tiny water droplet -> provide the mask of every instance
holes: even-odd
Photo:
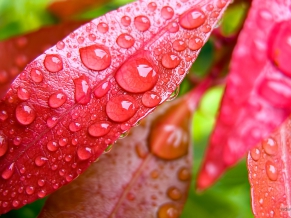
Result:
[[[57,142],[55,141],[49,141],[47,144],[47,148],[48,150],[53,152],[57,150],[59,146]]]
[[[77,40],[79,44],[82,44],[84,41],[85,40],[84,37],[80,36],[80,38],[79,36]]]
[[[152,12],[156,10],[157,6],[158,5],[154,2],[150,2],[147,6],[150,11],[152,11]]]
[[[106,153],[110,152],[112,149],[113,148],[113,144],[109,144],[111,145],[108,145],[104,151]]]
[[[277,154],[278,150],[278,146],[276,141],[272,138],[271,137],[267,139],[262,141],[264,151],[269,155],[273,155]]]
[[[38,166],[43,166],[46,162],[48,159],[44,157],[40,156],[39,156],[35,158],[35,164]]]
[[[30,74],[31,78],[34,82],[39,83],[43,81],[43,72],[37,69],[33,68],[32,70],[31,68]]]
[[[72,122],[69,124],[69,128],[71,130],[69,131],[76,132],[80,130],[81,130],[82,127],[80,123],[76,122]]]
[[[91,98],[91,89],[89,85],[89,81],[88,77],[84,76],[82,76],[78,78],[73,80],[74,81],[75,89],[75,99],[77,103],[82,104],[86,104],[90,102]]]
[[[91,136],[96,137],[100,137],[105,135],[108,134],[111,128],[111,126],[109,122],[104,121],[102,122],[98,122],[91,124],[88,128],[88,132]]]
[[[147,91],[149,92],[144,93],[142,97],[142,102],[144,106],[151,108],[157,106],[161,101],[161,99],[157,92],[151,91]]]
[[[153,88],[156,83],[158,79],[158,75],[151,64],[145,59],[143,58],[138,58],[140,59],[131,60],[129,61],[120,68],[115,75],[116,80],[119,85],[124,89],[129,92],[136,93],[141,93],[149,90]]]
[[[14,207],[18,207],[19,205],[19,201],[15,200],[12,202],[12,206]]]
[[[2,207],[6,208],[8,206],[8,202],[3,202],[2,205]]]
[[[15,163],[14,162],[8,166],[2,173],[2,178],[6,180],[11,178],[14,172],[15,167]]]
[[[119,136],[119,139],[122,139],[126,137],[127,135],[128,137],[129,131],[127,131],[123,133]]]
[[[22,138],[18,136],[16,136],[13,141],[13,144],[16,146],[20,145],[20,144],[22,140]],[[1,138],[0,140],[0,148],[1,146]],[[0,135],[0,137],[1,137],[1,136]],[[1,155],[0,154],[0,156],[1,156]]]
[[[73,175],[69,174],[71,175],[67,175],[66,177],[66,181],[69,182],[73,180]]]
[[[172,18],[174,14],[174,12],[173,8],[169,6],[166,6],[162,8],[161,13],[162,17],[167,20]]]
[[[62,146],[62,147],[67,145],[68,143],[68,139],[66,138],[62,138],[60,139],[59,140],[59,145]]]
[[[72,156],[70,155],[66,155],[65,160],[66,162],[70,162],[72,160]]]
[[[183,167],[179,170],[178,174],[178,178],[182,181],[188,181],[190,179],[191,175],[190,170],[188,168],[184,167]]]
[[[174,22],[169,23],[167,27],[167,28],[170,33],[174,33],[178,32],[179,28],[179,27],[178,23],[174,21]]]
[[[66,44],[62,41],[59,41],[56,45],[57,49],[61,50],[64,49],[65,45]]]
[[[181,192],[178,188],[174,187],[170,187],[167,191],[167,193],[168,197],[172,199],[173,200],[178,200],[182,197],[182,193]]]
[[[93,45],[81,48],[79,50],[82,63],[88,68],[92,70],[100,71],[105,69],[109,67],[111,63],[111,56],[109,51],[105,46],[94,44],[96,45]]]
[[[217,3],[217,7],[219,8],[223,8],[226,4],[227,1],[225,0],[219,0]]]
[[[136,17],[135,17],[134,21],[134,25],[136,28],[138,30],[142,32],[144,32],[148,30],[150,28],[151,24],[149,18],[143,15],[141,15]]]
[[[26,187],[26,192],[28,195],[32,195],[34,193],[35,189],[33,186],[30,186]]]
[[[116,96],[110,99],[107,104],[106,107],[106,113],[108,117],[112,120],[116,122],[124,122],[128,120],[132,117],[133,117],[137,110],[136,106],[136,102],[134,98],[132,96],[128,95],[119,95],[121,96]]]
[[[0,111],[0,119],[1,121],[5,121],[8,117],[8,115],[6,111],[5,110],[1,110],[3,111]]]
[[[93,34],[89,34],[89,37],[88,37],[91,42],[92,40],[92,42],[96,40],[96,36]]]
[[[109,29],[108,24],[104,23],[105,22],[100,22],[97,26],[98,31],[101,33],[106,33],[108,30]]]
[[[177,87],[174,91],[174,93],[173,91],[167,100],[168,101],[172,101],[173,100],[178,96],[180,88],[178,85]]]
[[[80,147],[79,149],[78,147],[77,154],[80,160],[86,160],[88,159],[92,156],[92,152],[91,148],[87,147]]]
[[[150,173],[151,177],[151,178],[156,179],[159,177],[159,173],[158,170],[154,170]]]
[[[67,97],[64,93],[60,92],[59,92],[52,94],[49,98],[49,99],[48,103],[51,108],[57,108],[61,106],[66,102],[67,98]]]
[[[44,65],[47,70],[54,73],[58,72],[63,69],[63,63],[62,59],[59,55],[55,54],[47,54],[44,60]]]
[[[178,218],[179,216],[179,211],[175,204],[171,203],[166,203],[161,206],[160,207],[158,211],[158,218]]]
[[[38,193],[38,197],[41,198],[45,197],[46,195],[46,191],[44,190],[40,190]]]
[[[30,106],[27,105],[23,103],[19,105],[18,105],[16,109],[16,117],[19,123],[23,125],[28,125],[30,124],[34,121],[36,117],[36,113],[34,109]]]
[[[165,68],[169,69],[173,69],[177,67],[180,64],[181,60],[178,56],[172,53],[168,53],[164,55],[163,54],[162,60],[162,64]]]
[[[105,81],[103,82],[97,86],[95,90],[94,91],[95,96],[96,98],[100,98],[107,94],[110,89],[111,85],[112,84],[108,81]]]
[[[251,149],[250,154],[252,158],[254,161],[258,161],[260,157],[260,150],[259,149],[255,147],[256,148]]]
[[[179,21],[180,24],[183,28],[191,30],[197,28],[202,25],[205,21],[206,20],[206,16],[205,16],[204,12],[196,8],[195,9],[191,9],[191,10],[184,13],[180,16]]]
[[[190,37],[188,45],[190,49],[196,51],[194,50],[199,50],[203,45],[203,40],[199,37],[196,36],[191,38]]]
[[[173,49],[177,51],[184,51],[187,47],[186,43],[182,40],[178,39],[179,40],[175,40],[173,43]]]
[[[53,116],[54,117],[49,117],[47,120],[47,125],[50,129],[51,128],[55,127],[58,121],[58,118]]]
[[[6,153],[8,149],[8,145],[5,135],[4,135],[0,133],[0,157],[4,156]]]
[[[121,19],[121,24],[126,27],[130,25],[131,23],[131,18],[128,16],[123,16]]]
[[[28,100],[30,98],[30,94],[25,88],[19,87],[17,91],[17,95],[20,100]]]
[[[275,181],[278,179],[278,171],[275,165],[271,161],[267,161],[265,166],[267,175],[270,180]]]
[[[121,47],[127,49],[133,46],[135,42],[135,39],[130,35],[125,33],[120,35],[119,35],[117,39],[116,40],[117,44]]]

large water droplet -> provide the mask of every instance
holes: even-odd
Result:
[[[267,161],[265,166],[267,175],[270,180],[275,181],[278,179],[278,171],[275,165],[271,161]]]
[[[59,92],[52,94],[49,98],[48,105],[49,103],[49,106],[53,108],[57,108],[61,106],[66,102],[67,98],[67,97],[64,93],[60,92]]]
[[[142,102],[144,106],[151,108],[157,106],[161,101],[161,99],[159,95],[158,94],[158,93],[151,91],[147,91],[149,92],[144,93],[142,97]]]
[[[172,18],[174,14],[174,12],[173,8],[169,6],[166,6],[162,8],[161,13],[162,17],[167,20]]]
[[[124,89],[129,92],[136,93],[141,93],[149,90],[153,88],[155,85],[158,79],[158,75],[151,65],[147,60],[143,58],[139,58],[139,59],[130,60],[123,65],[122,66],[117,72],[115,76],[117,83]]]
[[[278,151],[278,146],[276,141],[272,138],[267,138],[269,139],[263,140],[263,143],[262,141],[264,151],[269,155],[275,155]]]
[[[106,107],[106,112],[107,114],[110,119],[116,122],[123,122],[129,120],[135,114],[137,110],[136,106],[136,102],[134,98],[128,95],[119,95],[121,96],[116,96],[110,99],[107,104]]]
[[[40,156],[39,156],[35,158],[35,164],[38,166],[43,166],[46,162],[48,159],[44,157]]]
[[[37,69],[33,68],[32,70],[31,68],[30,74],[31,78],[34,82],[39,83],[43,81],[43,72]]]
[[[6,138],[3,134],[0,133],[0,157],[1,157],[6,154],[6,153],[8,149],[8,144]]]
[[[167,191],[167,194],[169,197],[170,198],[173,200],[178,200],[182,197],[182,193],[181,192],[178,188],[174,187],[170,187]]]
[[[23,125],[28,125],[32,123],[35,119],[36,117],[36,113],[34,109],[30,106],[27,105],[23,103],[17,106],[15,114],[16,114],[16,117],[19,123]]]
[[[30,98],[30,94],[27,90],[27,89],[20,87],[19,87],[17,91],[17,95],[19,99],[24,100],[28,100]]]
[[[199,37],[195,36],[195,37],[190,38],[188,44],[189,48],[192,50],[196,50],[200,49],[203,45],[203,40]]]
[[[176,68],[176,67],[180,64],[181,60],[179,57],[172,53],[168,53],[168,54],[163,55],[162,60],[162,64],[165,68],[170,69]]]
[[[121,19],[121,24],[126,27],[130,25],[131,23],[131,18],[128,16],[123,16]]]
[[[142,32],[147,31],[150,27],[151,24],[149,19],[148,18],[148,17],[141,15],[136,17],[135,17],[134,21],[134,25],[136,28],[138,30]]]
[[[167,203],[163,205],[159,208],[158,213],[158,218],[178,218],[179,216],[179,211],[175,204],[171,203]]]
[[[135,42],[135,39],[130,35],[125,33],[120,35],[119,35],[116,41],[117,43],[120,47],[128,49],[129,48],[133,46]]]
[[[47,54],[44,60],[44,65],[47,70],[54,73],[59,71],[63,69],[63,62],[60,56],[56,54]]]
[[[92,124],[88,127],[88,132],[91,136],[96,137],[100,137],[105,135],[108,134],[111,128],[111,127],[110,123],[109,123],[105,121],[101,122],[97,122]]]
[[[191,173],[189,169],[185,167],[183,167],[179,170],[178,174],[178,178],[182,181],[188,181],[190,179],[191,175]]]
[[[106,33],[107,32],[109,28],[107,23],[101,22],[97,25],[97,28],[100,33]]]
[[[47,148],[48,150],[53,152],[57,150],[59,146],[57,142],[55,141],[49,141],[47,144]]]
[[[82,63],[88,68],[92,70],[99,70],[97,71],[103,70],[109,67],[111,63],[111,56],[109,51],[105,46],[99,45],[95,44],[97,45],[93,45],[81,48],[79,50]]]
[[[180,24],[183,28],[191,30],[196,28],[200,26],[205,22],[206,18],[206,17],[203,11],[200,10],[196,8],[195,9],[191,9],[191,10],[184,13],[180,16],[179,21]]]
[[[15,164],[14,162],[8,166],[2,173],[2,178],[7,180],[7,179],[11,178],[12,174],[13,175],[15,168]]]
[[[84,76],[82,76],[74,80],[75,90],[75,99],[77,103],[82,104],[86,104],[90,102],[91,96],[91,89],[89,85],[89,81],[88,77]]]
[[[100,98],[107,94],[110,89],[111,85],[112,84],[108,81],[105,81],[103,82],[97,86],[95,90],[94,91],[95,96],[96,98]]]
[[[184,51],[187,47],[186,43],[182,40],[175,40],[173,43],[173,49],[177,51]]]
[[[269,37],[268,51],[271,59],[278,68],[281,71],[288,76],[291,77],[291,69],[290,65],[289,60],[291,56],[291,20],[288,20],[275,24],[273,30],[270,32]]]
[[[87,147],[80,147],[79,149],[78,147],[77,154],[80,160],[86,160],[88,159],[92,156],[92,152],[91,148]]]
[[[252,150],[251,148],[250,154],[252,158],[254,161],[258,161],[260,157],[260,150],[257,148],[253,148]]]

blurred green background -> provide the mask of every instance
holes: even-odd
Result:
[[[202,193],[197,194],[194,189],[196,176],[202,160],[210,133],[215,121],[215,119],[224,87],[219,86],[211,89],[205,94],[199,108],[193,117],[193,134],[194,158],[193,177],[188,199],[181,217],[184,218],[252,218],[250,198],[250,190],[245,159],[237,165],[226,173],[214,186]],[[0,41],[7,39],[11,37],[35,30],[45,25],[59,23],[60,19],[48,12],[47,7],[52,0],[0,0]],[[197,77],[203,77],[213,62],[214,54],[214,47],[211,39],[203,48],[197,60],[190,71],[189,75],[193,74]],[[97,4],[89,9],[68,18],[77,20],[84,19],[92,19],[127,3],[131,1],[125,0],[115,0],[99,5]],[[245,11],[245,5],[239,5],[226,12],[225,18],[221,22],[221,28],[225,34],[231,34],[236,31]],[[45,198],[18,210],[10,212],[0,217],[6,218],[10,217],[17,218],[32,218],[36,217],[44,203]],[[180,90],[180,96],[190,90],[192,85],[190,81],[186,79],[181,85]]]

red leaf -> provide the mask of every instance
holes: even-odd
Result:
[[[172,43],[176,40],[186,40],[198,36],[205,42],[228,2],[219,0],[207,3],[193,0],[182,4],[178,1],[159,2],[141,1],[125,6],[94,20],[75,31],[33,61],[13,83],[11,88],[0,104],[1,113],[5,112],[6,116],[1,120],[0,135],[8,145],[3,152],[0,165],[0,172],[5,172],[8,167],[12,172],[10,177],[1,178],[0,189],[9,194],[0,196],[1,205],[0,212],[4,213],[13,208],[18,208],[50,193],[69,182],[80,174],[103,153],[106,147],[115,142],[119,135],[126,131],[153,110],[157,103],[142,105],[143,94],[148,95],[147,91],[151,91],[164,102],[179,84],[195,59],[199,50],[194,51],[188,48],[181,52],[172,49]],[[124,49],[117,39],[123,33],[129,34],[135,41],[132,47]],[[110,83],[111,87],[103,97],[95,96],[95,92],[104,83]],[[115,76],[126,69],[131,73],[121,81],[115,80]],[[158,79],[154,87],[148,86],[148,90],[143,89],[145,83],[151,83],[151,77],[155,78],[157,73]],[[24,90],[29,94],[29,98],[25,100],[20,99],[18,94]],[[36,82],[33,76],[36,71],[43,76],[42,82]],[[53,108],[49,104],[49,99],[56,95]],[[132,92],[127,91],[132,84],[137,88]],[[213,18],[211,14],[213,10],[220,15]],[[123,20],[131,20],[130,24],[123,25]],[[104,135],[96,137],[99,128]],[[164,14],[164,6],[170,14]],[[61,105],[57,109],[54,105]]]
[[[290,188],[291,180],[290,176],[291,170],[291,161],[290,140],[291,136],[290,132],[291,128],[290,117],[280,126],[280,128],[273,133],[268,138],[264,140],[256,147],[249,152],[248,159],[249,178],[251,186],[252,204],[253,212],[256,218],[271,217],[291,217],[290,204]]]
[[[0,42],[0,97],[3,97],[7,91],[13,79],[22,71],[23,71],[25,66],[35,58],[42,53],[48,48],[55,44],[64,37],[72,31],[84,23],[79,21],[78,22],[74,21],[75,22],[68,22],[57,25],[50,26],[42,28],[34,32],[32,32],[22,36],[12,38],[5,41]],[[36,82],[39,82],[40,77]],[[55,34],[50,34],[53,32]]]
[[[290,22],[290,9],[291,3],[284,1],[272,1],[254,0],[249,14],[239,38],[231,61],[230,72],[217,123],[210,140],[210,145],[201,171],[198,180],[198,188],[203,189],[208,187],[223,173],[226,168],[235,164],[251,148],[283,122],[284,119],[290,114],[291,110],[290,104],[291,102],[291,80],[287,73],[291,70],[289,62],[284,62],[290,55],[290,45],[288,46],[287,38],[291,36]]]

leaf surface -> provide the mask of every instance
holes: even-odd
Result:
[[[193,62],[228,3],[228,1],[201,1],[194,0],[186,2],[172,1],[156,2],[144,1],[138,1],[120,8],[90,22],[72,33],[29,64],[21,74],[13,83],[10,89],[0,103],[1,119],[0,131],[1,143],[1,158],[0,167],[1,177],[0,188],[3,193],[0,197],[1,204],[0,213],[4,213],[13,208],[18,208],[38,198],[42,198],[65,184],[70,182],[79,175],[102,154],[105,149],[116,141],[121,134],[129,129],[161,103],[167,99],[180,83]],[[158,97],[159,101],[150,97],[153,93]]]
[[[208,187],[223,173],[225,169],[235,164],[250,149],[282,123],[291,112],[291,81],[290,77],[291,69],[287,60],[290,56],[291,48],[288,40],[291,35],[291,27],[290,1],[272,1],[254,0],[253,2],[243,29],[240,35],[231,60],[230,71],[216,126],[211,136],[205,160],[198,178],[198,189],[203,189]]]
[[[290,142],[291,136],[290,132],[291,128],[291,120],[290,116],[278,129],[267,138],[265,139],[249,152],[248,157],[248,161],[249,179],[251,186],[252,206],[253,212],[256,218],[273,217],[291,217],[290,204],[291,206],[291,198],[290,192],[291,176],[291,152],[290,148],[291,146]]]

